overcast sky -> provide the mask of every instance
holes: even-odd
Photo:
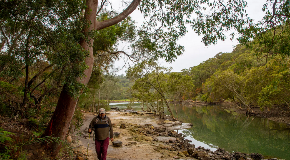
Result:
[[[233,48],[239,43],[236,40],[232,41],[228,39],[224,41],[220,41],[215,45],[206,46],[201,42],[202,38],[189,29],[188,33],[177,42],[185,47],[184,53],[180,56],[172,63],[168,63],[163,60],[159,61],[161,66],[172,67],[172,72],[179,72],[183,69],[187,69],[191,67],[195,66],[210,58],[214,57],[217,53],[221,52],[226,53],[232,52]],[[248,4],[247,13],[256,21],[261,20],[264,14],[262,11],[262,7],[266,0],[247,0]],[[129,65],[124,60],[119,60],[113,65],[121,70],[115,74],[125,74],[126,69]],[[131,15],[131,16],[139,25],[141,24],[140,19],[141,13],[136,9]],[[120,49],[126,49],[126,46],[121,46]]]

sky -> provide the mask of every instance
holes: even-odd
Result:
[[[229,38],[224,41],[220,41],[215,45],[205,46],[201,41],[203,36],[198,36],[193,30],[189,29],[187,34],[179,39],[178,43],[184,46],[185,50],[183,54],[177,57],[175,61],[171,63],[166,62],[163,60],[159,60],[159,65],[166,67],[172,67],[172,72],[179,72],[183,69],[188,69],[191,67],[196,66],[210,58],[214,57],[217,53],[221,52],[226,53],[230,53],[238,43],[237,39],[232,41]],[[247,12],[251,18],[255,21],[261,20],[264,14],[262,11],[262,7],[266,0],[247,0],[248,3]],[[115,73],[119,75],[121,74],[125,74],[126,69],[131,65],[132,67],[133,63],[131,62],[125,61],[122,59],[115,62],[113,66],[119,69],[119,71]],[[137,24],[141,25],[142,15],[137,9],[130,15],[137,23]],[[127,46],[123,44],[119,46],[119,49],[126,49]]]

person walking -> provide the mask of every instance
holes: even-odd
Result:
[[[109,140],[113,141],[113,129],[112,124],[110,119],[106,114],[106,112],[104,108],[101,108],[100,107],[98,116],[94,117],[91,122],[88,130],[89,134],[91,134],[94,129],[95,135],[95,147],[98,157],[99,160],[106,160],[108,146],[109,144]]]

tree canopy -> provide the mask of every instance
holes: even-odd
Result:
[[[212,101],[227,98],[238,99],[248,105],[255,104],[267,106],[274,104],[288,104],[287,96],[289,84],[287,80],[288,74],[288,59],[280,55],[289,55],[289,1],[268,0],[263,7],[265,14],[263,19],[255,24],[247,14],[245,8],[247,4],[245,0],[179,0],[175,1],[167,0],[132,0],[129,6],[120,12],[111,10],[110,5],[115,2],[105,0],[101,1],[91,0],[84,1],[76,0],[49,1],[41,0],[13,0],[0,2],[0,7],[5,9],[0,10],[0,42],[1,46],[0,61],[0,92],[5,94],[3,102],[4,106],[12,106],[16,111],[24,108],[23,117],[28,116],[28,110],[35,107],[39,109],[47,105],[57,107],[43,135],[64,138],[68,131],[69,125],[77,104],[78,98],[84,91],[86,85],[97,87],[101,81],[99,69],[105,69],[121,53],[126,53],[121,51],[116,51],[114,46],[118,40],[131,40],[133,53],[128,57],[144,60],[153,61],[159,58],[163,58],[170,63],[184,52],[184,47],[177,43],[178,39],[186,34],[189,27],[203,37],[203,42],[207,45],[214,44],[226,38],[225,32],[234,30],[231,38],[237,37],[241,43],[249,46],[263,56],[262,61],[256,61],[249,55],[236,54],[236,55],[219,54],[208,62],[201,64],[199,69],[192,69],[187,72],[195,73],[190,76],[183,74],[173,74],[169,76],[163,72],[154,72],[145,75],[150,78],[148,84],[155,89],[164,100],[167,92],[161,84],[158,78],[163,77],[176,84],[176,79],[187,81],[191,78],[193,83],[188,84],[189,88],[194,86],[196,93],[183,89],[186,93],[179,94],[189,96],[201,94],[204,100]],[[140,28],[136,29],[133,22],[128,17],[138,6],[145,19],[144,23]],[[59,147],[55,145],[50,147],[54,157],[58,154]],[[260,93],[258,97],[253,96],[253,92],[247,88],[251,88]],[[227,90],[221,90],[220,85],[227,86]],[[236,96],[229,96],[228,91],[234,92]],[[231,77],[223,81],[218,81],[223,77]],[[274,59],[268,59],[269,55],[274,56]],[[261,84],[259,78],[265,79]],[[172,91],[177,89],[173,87],[169,87]],[[277,97],[285,94],[283,99]],[[231,61],[235,57],[237,63]],[[42,100],[48,97],[53,99]],[[277,62],[281,62],[278,66]]]

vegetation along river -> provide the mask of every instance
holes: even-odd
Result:
[[[183,122],[189,123],[193,124],[192,128],[179,131],[183,133],[196,147],[200,146],[214,151],[218,148],[223,148],[228,151],[231,151],[247,153],[259,153],[267,157],[264,158],[274,157],[289,160],[290,160],[290,129],[286,124],[274,122],[264,118],[248,117],[236,113],[236,112],[216,106],[203,106],[201,107],[176,105],[171,107],[175,117]],[[121,109],[125,109],[128,104],[124,103],[111,103],[110,107],[118,107]],[[141,105],[137,103],[131,105],[134,110],[140,110]]]

